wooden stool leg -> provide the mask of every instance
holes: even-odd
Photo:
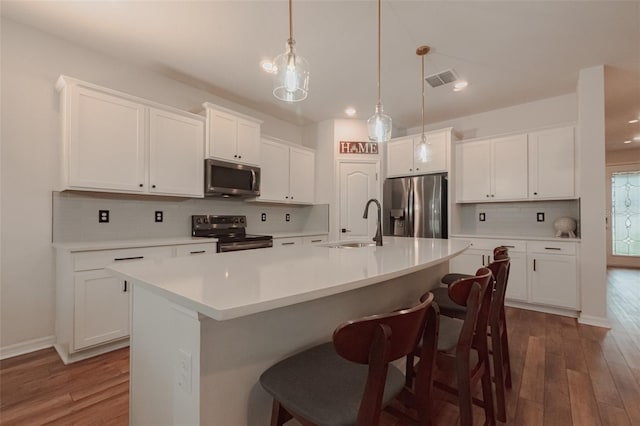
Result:
[[[501,340],[502,358],[501,362],[503,366],[504,375],[505,379],[505,384],[507,389],[511,389],[512,387],[511,368],[509,350],[508,338],[507,327],[504,321],[502,325],[502,330],[500,334]]]
[[[458,391],[458,400],[460,419],[460,426],[473,426],[472,401],[469,364],[469,360],[464,357],[458,357],[456,360],[456,368]]]
[[[289,420],[293,418],[291,414],[276,400],[274,398],[272,408],[271,426],[281,426]]]
[[[506,422],[506,406],[505,385],[504,368],[500,334],[499,330],[493,331],[492,329],[492,354],[495,382],[497,415],[497,419],[502,422]]]
[[[414,356],[412,352],[411,354],[407,355],[406,359],[405,376],[405,386],[410,389],[413,387],[413,379],[415,375],[414,364]]]
[[[483,399],[485,415],[485,425],[495,426],[496,423],[495,418],[493,400],[493,392],[491,379],[491,375],[489,363],[488,356],[485,355],[484,367],[484,371],[481,379],[482,385],[483,395]]]

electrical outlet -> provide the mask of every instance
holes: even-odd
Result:
[[[109,210],[99,210],[99,223],[109,223]]]
[[[155,222],[163,222],[163,211],[155,211]]]
[[[537,215],[537,222],[544,222],[545,220],[545,213],[543,212],[538,212]]]
[[[286,222],[290,222],[290,215],[288,212],[285,216],[285,220]]]
[[[191,394],[192,377],[192,358],[191,354],[179,348],[177,355],[176,376],[176,381],[179,389],[180,389],[187,394]]]
[[[479,214],[479,220],[480,222],[484,222],[486,220],[486,216],[484,212],[480,213]]]
[[[262,222],[266,222],[267,218],[267,217],[266,213],[261,213],[261,220]]]

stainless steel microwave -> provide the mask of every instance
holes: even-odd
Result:
[[[260,195],[260,168],[257,167],[211,159],[205,159],[205,197],[252,197]]]

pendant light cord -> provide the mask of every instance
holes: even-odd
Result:
[[[292,9],[292,0],[289,0],[289,27],[290,33],[289,42],[292,43],[293,41],[293,36]]]
[[[382,103],[381,102],[381,89],[380,85],[381,77],[381,0],[378,0],[378,80],[377,84],[378,90],[378,104]]]
[[[424,77],[424,64],[425,58],[424,60],[424,55],[422,55],[422,71],[421,75],[422,89],[422,137],[424,140],[424,114],[425,102]]]

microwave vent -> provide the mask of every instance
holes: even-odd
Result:
[[[454,69],[447,69],[449,70],[442,71],[438,73],[430,75],[425,78],[426,82],[432,87],[437,87],[452,83],[459,79]]]

